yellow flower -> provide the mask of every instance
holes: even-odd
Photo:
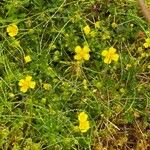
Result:
[[[25,79],[21,79],[18,84],[21,88],[20,87],[20,91],[24,92],[22,93],[28,92],[26,91],[30,88],[34,89],[36,84],[34,81],[30,81],[33,79],[32,78],[31,76],[26,76],[26,78]]]
[[[90,127],[89,122],[90,121],[85,121],[83,122],[79,122],[79,128],[82,133],[84,133],[88,131]]]
[[[82,49],[80,46],[76,46],[75,50],[76,54],[74,57],[75,60],[84,60],[82,59],[87,60],[89,60],[90,56],[89,54],[90,50],[88,46],[84,46]]]
[[[50,90],[52,88],[50,84],[46,83],[45,84],[44,82],[43,87],[45,90]]]
[[[85,112],[81,112],[78,116],[78,120],[81,122],[83,122],[87,121],[88,117],[88,116]]]
[[[13,24],[10,24],[7,28],[6,30],[9,36],[13,37],[17,35],[18,33],[18,29],[17,25]]]
[[[83,30],[86,35],[88,35],[89,34],[91,29],[90,28],[88,25],[84,27]]]
[[[31,61],[31,57],[28,55],[24,57],[25,63],[27,63]]]
[[[146,48],[150,47],[150,38],[146,38],[148,39],[145,39],[145,43],[142,45]]]
[[[109,64],[113,61],[112,60],[116,61],[117,62],[119,58],[119,56],[120,55],[116,54],[116,49],[112,47],[110,47],[109,50],[102,50],[104,51],[100,54],[105,57],[104,62],[104,63]]]

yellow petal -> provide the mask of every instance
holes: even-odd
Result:
[[[83,57],[85,60],[89,60],[90,56],[89,54],[84,54]]]
[[[112,47],[109,48],[109,53],[113,53],[112,54],[116,52],[116,49]]]
[[[28,55],[24,57],[25,63],[27,63],[31,61],[31,57]]]
[[[78,116],[78,120],[81,122],[83,122],[87,121],[88,116],[85,112],[81,112]]]
[[[149,47],[148,43],[144,43],[143,45],[146,49],[147,48]]]
[[[76,46],[75,48],[75,52],[78,53],[79,53],[83,50],[82,49],[80,46]]]
[[[107,50],[103,50],[101,54],[101,55],[105,57],[108,53],[108,51]]]
[[[90,127],[89,122],[90,121],[86,121],[84,122],[80,122],[79,124],[79,128],[82,133],[84,133],[88,131]]]
[[[144,41],[146,41],[146,43],[150,43],[150,38],[148,38]]]
[[[81,56],[77,54],[77,55],[74,56],[74,59],[77,60],[82,60],[82,57]]]
[[[18,84],[20,86],[22,86],[25,81],[24,79],[21,79]]]
[[[107,58],[105,58],[104,61],[104,63],[109,64],[111,63],[111,59]]]
[[[86,35],[90,33],[90,27],[88,25],[83,28],[83,29]]]
[[[29,87],[33,89],[35,88],[36,83],[33,81],[32,80],[29,84]]]
[[[27,92],[28,88],[23,86],[20,88],[20,91],[24,93]]]
[[[114,54],[112,57],[112,61],[113,60],[117,62],[119,58],[119,55],[118,54]]]
[[[90,51],[89,47],[88,46],[84,46],[83,51],[83,53],[89,53]]]
[[[16,34],[12,32],[9,32],[8,35],[12,37],[14,37]]]
[[[31,81],[32,80],[32,76],[28,76],[30,75],[26,76],[26,80],[25,78],[26,81]]]

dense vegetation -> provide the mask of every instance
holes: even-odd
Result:
[[[0,149],[5,150],[100,150],[148,150],[150,147],[150,76],[150,30],[147,23],[143,19],[135,0],[30,0],[4,0],[0,2]]]

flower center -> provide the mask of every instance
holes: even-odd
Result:
[[[106,56],[109,60],[111,60],[114,54],[115,53],[109,52],[108,53]]]
[[[30,87],[29,86],[29,81],[28,83],[27,81],[23,83],[23,87],[26,88]]]
[[[15,33],[18,31],[14,28],[11,28],[13,29],[9,32]]]
[[[86,53],[82,50],[80,53],[80,56],[83,58],[85,54]]]

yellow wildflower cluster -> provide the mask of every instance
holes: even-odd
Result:
[[[18,84],[21,88],[20,87],[20,91],[24,92],[23,93],[27,92],[27,91],[29,88],[34,89],[36,84],[34,81],[30,81],[32,80],[32,76],[27,75],[25,79],[21,79]]]
[[[88,46],[84,46],[82,49],[80,46],[76,46],[75,50],[76,56],[75,54],[74,59],[79,61],[84,60],[89,60],[90,56],[89,51],[90,53],[90,50]]]
[[[87,119],[88,119],[88,115],[84,112],[81,112],[78,116],[79,124],[79,128],[82,133],[84,133],[88,131],[90,127],[89,122]]]
[[[113,61],[112,60],[116,62],[118,61],[119,57],[120,56],[116,53],[116,49],[112,47],[111,47],[107,50],[103,50],[101,54],[101,55],[105,57],[104,62],[104,63],[109,64]]]
[[[10,24],[7,28],[6,30],[9,36],[13,37],[17,35],[18,33],[18,29],[17,25],[13,24]]]

